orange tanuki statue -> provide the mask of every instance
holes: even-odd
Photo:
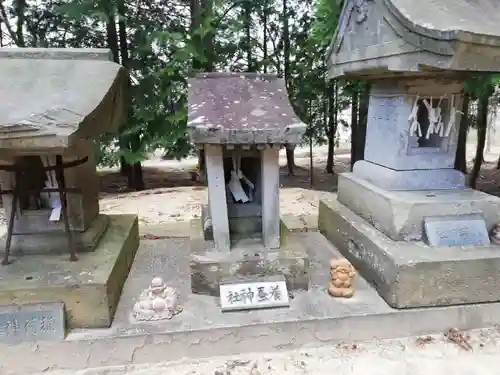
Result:
[[[331,283],[329,284],[328,291],[331,296],[336,297],[351,298],[354,294],[354,290],[352,286],[352,281],[356,273],[355,269],[348,260],[344,259],[334,259],[330,261],[331,275]]]

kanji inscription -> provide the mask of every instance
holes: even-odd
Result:
[[[8,305],[0,306],[0,342],[11,343],[42,340],[62,340],[65,336],[65,326],[64,307],[63,303],[42,303],[40,304]]]
[[[263,281],[243,283],[242,282],[230,284],[220,284],[220,300],[222,311],[257,309],[261,308],[280,307],[289,306],[289,302],[288,291],[284,277],[282,280],[272,281]]]

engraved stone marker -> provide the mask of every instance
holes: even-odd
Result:
[[[283,276],[278,278],[269,278],[264,281],[254,281],[250,282],[240,281],[233,283],[227,283],[221,282],[220,287],[220,302],[222,311],[248,310],[253,309],[280,307],[289,306],[289,298],[286,283]]]
[[[0,342],[9,343],[17,343],[29,341],[46,340],[61,340],[65,338],[65,326],[64,303],[41,303],[39,304],[7,305],[0,306]]]
[[[471,215],[455,216],[429,217],[424,219],[424,228],[426,235],[428,246],[453,246],[474,245],[478,246],[490,244],[488,233],[484,220],[480,215],[472,214]]]

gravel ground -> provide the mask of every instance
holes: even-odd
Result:
[[[83,370],[78,372],[45,372],[44,375],[116,375],[120,374],[133,375],[287,375],[414,375],[447,374],[453,375],[498,374],[497,366],[500,355],[500,334],[498,329],[491,328],[462,334],[470,347],[465,348],[441,335],[364,343],[348,344],[276,353],[258,353],[224,358],[220,357],[201,360],[184,360],[173,363],[147,364],[138,366],[129,366]]]

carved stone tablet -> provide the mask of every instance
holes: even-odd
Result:
[[[220,302],[222,311],[246,310],[263,308],[284,307],[289,306],[289,298],[286,283],[284,277],[275,278],[270,276],[263,281],[238,281],[233,283],[223,282],[220,285]]]
[[[39,304],[7,305],[0,306],[0,342],[11,343],[17,343],[29,341],[46,340],[61,340],[65,338],[65,326],[64,303],[41,303]]]
[[[471,214],[473,215],[430,217],[424,219],[424,228],[426,235],[427,242],[429,246],[453,246],[474,245],[478,246],[490,244],[487,228],[483,218],[479,215]]]

